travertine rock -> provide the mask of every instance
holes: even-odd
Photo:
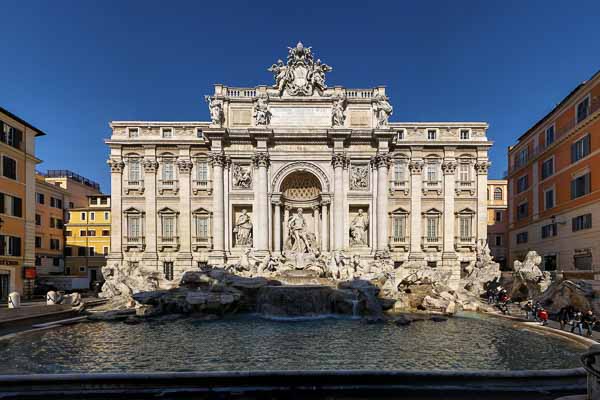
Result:
[[[513,284],[510,297],[516,300],[522,300],[531,299],[538,296],[546,291],[551,283],[551,276],[549,272],[540,270],[539,266],[542,260],[540,256],[534,251],[529,251],[526,256],[524,262],[515,261],[513,269]]]

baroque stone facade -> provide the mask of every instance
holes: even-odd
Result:
[[[209,122],[112,121],[109,141],[112,191],[112,236],[109,265],[137,268],[161,282],[177,279],[183,272],[205,264],[217,265],[239,263],[242,258],[287,254],[336,252],[350,259],[355,254],[365,261],[388,257],[398,269],[405,262],[427,264],[448,272],[450,285],[459,281],[462,269],[476,261],[476,242],[487,239],[487,190],[488,150],[492,143],[486,139],[486,122],[389,122],[393,110],[383,86],[363,90],[325,85],[325,74],[333,69],[314,57],[311,49],[299,44],[289,49],[287,61],[273,64],[274,84],[249,88],[232,87],[216,84],[212,96],[206,96],[211,118]]]

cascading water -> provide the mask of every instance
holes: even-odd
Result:
[[[359,300],[357,299],[355,299],[351,301],[352,303],[352,314],[353,318],[358,318],[360,317],[358,313]]]

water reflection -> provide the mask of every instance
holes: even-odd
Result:
[[[322,320],[285,322],[265,320],[253,317],[239,317],[233,319],[209,322],[184,319],[173,321],[156,321],[135,325],[119,323],[87,323],[24,336],[3,344],[0,350],[0,359],[12,361],[1,366],[0,373],[28,373],[132,371],[204,371],[227,370],[312,369],[408,369],[417,370],[440,369],[484,369],[507,370],[579,367],[578,355],[583,349],[572,343],[513,328],[511,322],[490,318],[454,318],[444,322],[424,321],[401,327],[390,324],[378,324],[368,325],[355,320],[326,319]]]

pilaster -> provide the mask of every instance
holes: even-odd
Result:
[[[256,218],[255,225],[256,229],[254,229],[255,235],[255,241],[254,246],[258,255],[266,253],[269,248],[268,240],[269,236],[269,218],[268,214],[270,209],[268,197],[268,178],[267,171],[270,161],[268,152],[264,151],[256,151],[253,161],[257,169],[257,181],[254,187],[256,209],[254,213]]]
[[[479,158],[475,165],[477,176],[478,207],[477,208],[477,240],[482,240],[487,243],[487,190],[488,170],[491,164],[487,159]]]
[[[209,256],[209,262],[214,265],[219,265],[225,263],[224,238],[224,228],[225,224],[224,217],[224,192],[223,169],[226,159],[222,151],[210,153],[210,161],[213,167],[213,177],[214,181],[213,198],[213,219],[214,223],[212,224],[213,230],[213,249]]]
[[[415,159],[409,163],[409,169],[411,176],[411,214],[410,249],[409,260],[413,261],[422,262],[424,259],[421,246],[422,236],[422,208],[421,204],[422,186],[422,172],[424,164],[421,159]]]
[[[334,221],[338,221],[338,223],[334,224],[335,229],[334,234],[334,250],[338,251],[343,250],[344,244],[344,224],[341,222],[344,221],[344,198],[345,196],[343,184],[343,168],[346,161],[346,155],[342,152],[337,152],[332,155],[332,164],[334,171],[334,208],[333,206]]]
[[[184,271],[192,267],[191,241],[191,219],[190,210],[191,206],[190,202],[191,196],[191,172],[193,165],[189,157],[189,147],[181,150],[184,154],[177,162],[177,166],[179,173],[179,202],[180,200],[178,227],[177,225],[180,246],[177,258],[177,265],[180,271]]]
[[[376,201],[377,213],[377,254],[387,254],[388,250],[388,198],[389,194],[388,189],[388,170],[390,163],[390,157],[388,153],[382,153],[377,155],[372,159],[377,168],[377,177],[378,181],[377,186],[377,197]]]
[[[158,268],[157,259],[158,261],[157,250],[157,228],[156,191],[156,175],[158,168],[158,164],[155,155],[155,148],[147,148],[142,164],[144,172],[145,197],[145,209],[146,213],[145,224],[145,247],[143,257],[145,268],[150,271],[156,271]]]

